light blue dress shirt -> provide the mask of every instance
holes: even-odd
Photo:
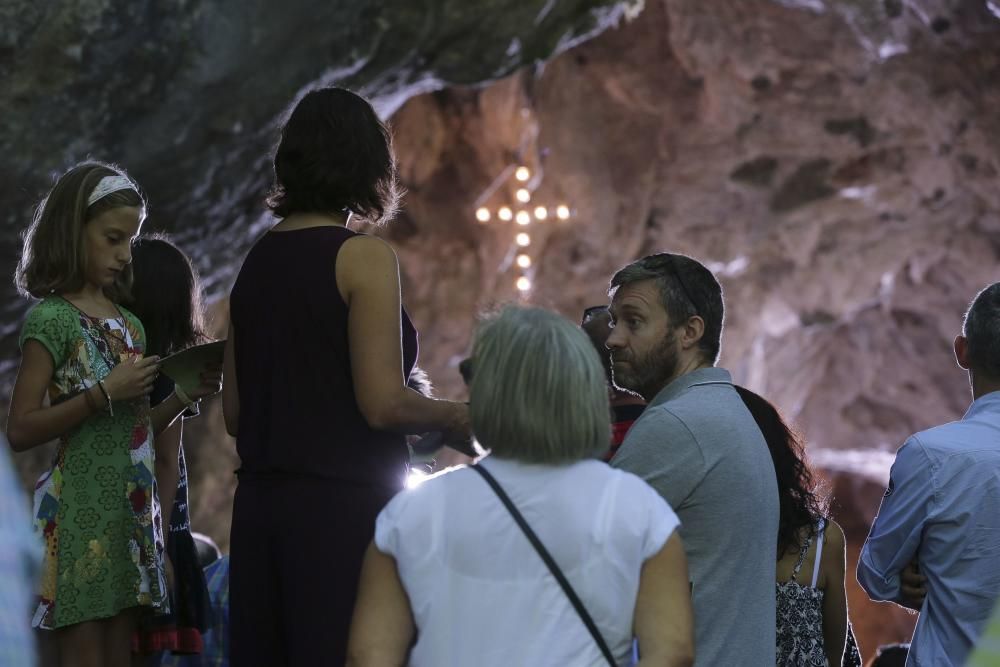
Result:
[[[18,481],[8,455],[8,445],[5,437],[0,434],[0,665],[15,665],[19,667],[33,667],[36,663],[35,638],[30,626],[31,615],[37,600],[37,585],[44,545],[34,532],[27,495]]]
[[[898,601],[900,596],[900,571],[915,558],[927,581],[927,593],[914,634],[906,666],[939,667],[963,665],[1000,595],[1000,391],[987,394],[974,401],[963,419],[913,435],[899,450],[891,470],[889,486],[862,552],[857,571],[858,581],[873,600]]]

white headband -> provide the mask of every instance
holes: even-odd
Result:
[[[92,205],[99,200],[111,193],[124,190],[132,190],[137,192],[135,187],[131,181],[126,177],[118,174],[106,176],[101,179],[89,196],[87,202],[88,207]]]

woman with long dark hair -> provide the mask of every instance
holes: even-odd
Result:
[[[737,391],[760,428],[768,445],[774,465],[779,491],[780,515],[777,540],[776,589],[777,603],[776,664],[781,667],[839,667],[844,660],[848,629],[847,604],[844,581],[846,569],[845,540],[841,527],[829,518],[827,498],[820,492],[818,483],[805,461],[803,440],[785,422],[775,407],[764,398],[738,385]]]

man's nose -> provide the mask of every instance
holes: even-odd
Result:
[[[604,345],[610,350],[618,349],[624,346],[624,334],[620,331],[620,327],[613,327]]]

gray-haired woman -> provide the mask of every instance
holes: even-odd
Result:
[[[593,665],[630,664],[633,637],[638,638],[640,665],[691,665],[693,657],[692,617],[686,561],[677,530],[678,518],[660,496],[639,479],[594,459],[607,445],[610,433],[605,376],[591,343],[579,328],[557,315],[539,309],[510,307],[480,326],[473,349],[474,374],[470,388],[470,417],[476,439],[492,454],[479,464],[499,483],[561,570],[596,627],[596,634],[589,632],[577,610],[499,497],[472,467],[462,467],[430,478],[419,487],[396,496],[378,516],[375,541],[366,554],[349,643],[350,667],[402,665],[425,666]],[[604,656],[596,635],[606,643]]]

